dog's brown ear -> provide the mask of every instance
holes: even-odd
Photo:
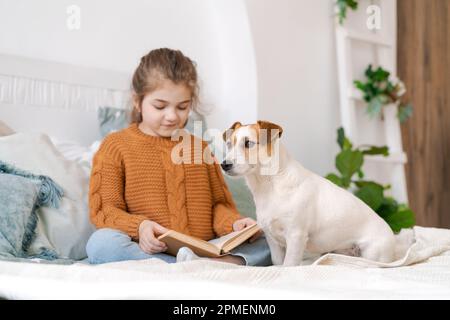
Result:
[[[232,126],[223,133],[223,140],[226,141],[227,139],[227,137],[231,136],[232,132],[238,128],[242,126],[243,125],[239,122],[234,122]],[[228,136],[227,134],[228,132]]]
[[[277,133],[278,131],[278,138],[280,138],[282,134],[283,130],[281,126],[278,125],[271,122],[262,120],[258,120],[257,123],[260,129],[264,129],[267,130],[267,140],[265,141],[271,141],[277,137],[272,130],[276,130]]]

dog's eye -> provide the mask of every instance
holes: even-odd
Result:
[[[249,140],[245,140],[244,144],[245,148],[252,148],[255,144],[255,142]]]
[[[226,147],[229,148],[231,148],[231,141],[227,141],[226,143]]]

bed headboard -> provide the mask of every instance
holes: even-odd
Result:
[[[9,55],[0,54],[0,119],[17,132],[44,132],[59,139],[72,140],[87,146],[100,137],[97,119],[97,109],[102,106],[110,106],[120,108],[126,108],[129,101],[130,75],[122,72],[92,68]]]

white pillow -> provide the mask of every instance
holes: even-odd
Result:
[[[42,208],[38,210],[39,217],[38,236],[34,244],[35,247],[48,241],[60,256],[76,260],[82,259],[86,257],[85,247],[88,239],[94,230],[89,220],[88,200],[89,180],[89,174],[78,163],[66,159],[54,146],[47,135],[41,134],[18,133],[0,138],[0,156],[2,160],[24,170],[37,174],[45,175],[50,177],[64,189],[64,195],[58,209],[52,208]]]
[[[61,140],[58,138],[53,136],[49,136],[50,140],[59,152],[68,160],[75,161],[84,169],[86,173],[90,175],[92,164],[92,160],[102,141],[96,141],[92,143],[89,147],[83,146],[76,142],[67,140]]]

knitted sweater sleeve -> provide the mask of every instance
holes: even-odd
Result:
[[[220,237],[233,231],[232,226],[235,221],[242,218],[237,209],[231,194],[224,180],[220,166],[216,158],[211,155],[213,159],[213,163],[208,165],[210,181],[213,199],[213,228],[216,235]]]
[[[126,204],[124,200],[124,189],[125,179],[121,156],[116,144],[110,139],[106,138],[94,157],[90,180],[89,198],[90,216],[91,222],[98,228],[111,228],[119,230],[126,233],[132,238],[137,240],[139,236],[139,226],[141,222],[148,219],[144,216],[132,214],[128,213]]]

